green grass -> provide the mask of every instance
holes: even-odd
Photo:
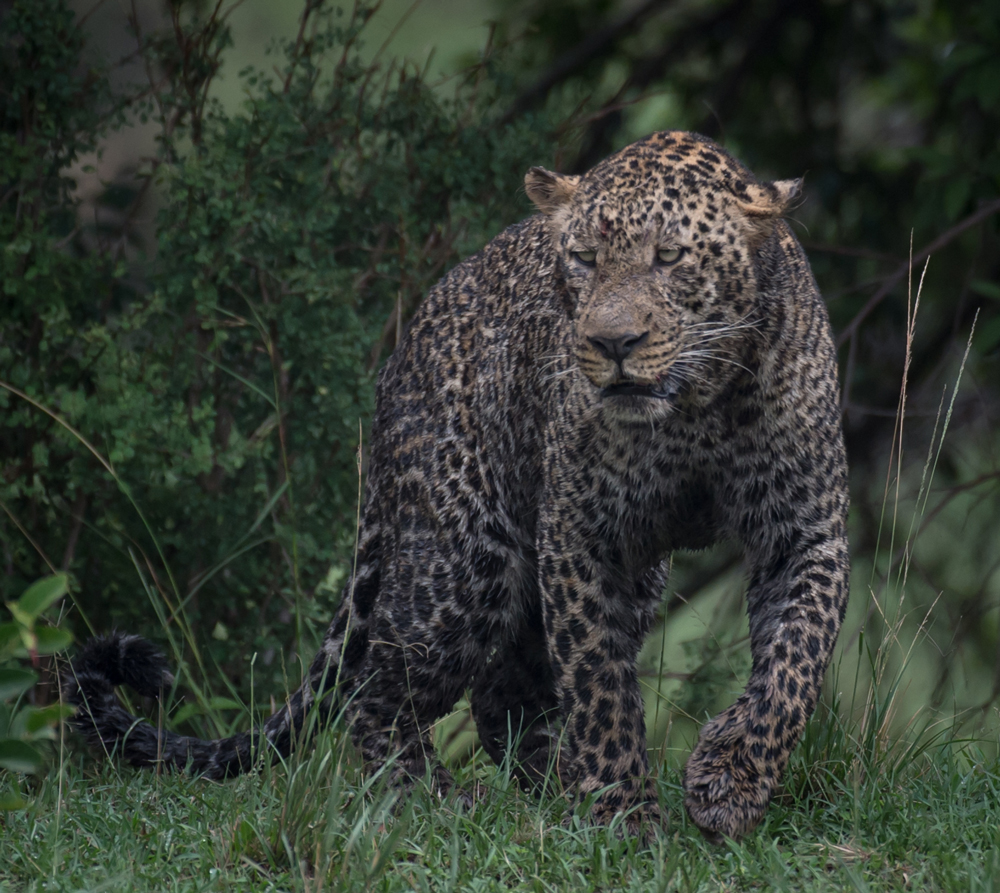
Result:
[[[718,847],[706,843],[684,815],[679,768],[663,769],[659,790],[671,824],[645,844],[591,824],[557,795],[538,800],[517,790],[507,774],[479,758],[455,769],[459,783],[476,794],[471,810],[453,796],[439,799],[422,786],[402,796],[375,778],[363,778],[342,734],[324,733],[314,747],[275,767],[222,784],[95,764],[77,748],[63,748],[63,761],[39,784],[27,809],[0,817],[0,887],[13,890],[419,890],[678,890],[1000,890],[1000,762],[979,758],[975,745],[925,739],[921,747],[873,744],[848,733],[831,712],[814,719],[790,766],[785,785],[760,828],[741,843]]]
[[[403,793],[363,773],[342,729],[328,730],[286,762],[223,784],[96,763],[74,742],[60,742],[50,771],[28,793],[28,808],[0,815],[0,889],[35,890],[555,891],[886,890],[1000,891],[1000,752],[995,714],[955,707],[953,724],[942,723],[919,690],[927,614],[906,600],[907,570],[941,440],[931,439],[908,529],[899,519],[901,464],[886,484],[886,555],[904,538],[907,546],[899,565],[872,571],[865,592],[856,592],[835,668],[828,674],[826,699],[809,726],[762,825],[742,842],[719,847],[707,843],[684,814],[681,768],[687,734],[669,735],[675,717],[699,722],[676,707],[658,686],[652,689],[653,754],[667,757],[658,774],[660,797],[670,824],[642,842],[588,822],[586,810],[551,792],[539,800],[518,790],[505,769],[497,769],[474,750],[458,714],[437,729],[460,787],[474,795],[469,808],[455,795],[440,799],[422,785]],[[685,684],[703,694],[714,686],[693,676]],[[658,729],[658,700],[670,713],[665,729]],[[665,633],[656,655],[661,666],[668,643]],[[209,719],[227,725],[209,703]],[[962,736],[978,722],[977,739]],[[743,673],[730,665],[735,682]]]

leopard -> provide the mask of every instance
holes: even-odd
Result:
[[[530,787],[554,776],[602,824],[624,815],[627,834],[663,824],[665,812],[650,765],[638,664],[643,641],[656,622],[673,553],[731,540],[744,551],[751,665],[745,691],[702,728],[683,773],[684,804],[691,820],[710,840],[741,839],[761,822],[818,699],[846,608],[849,584],[847,467],[841,421],[837,362],[828,314],[804,251],[784,218],[802,194],[802,180],[761,181],[716,142],[694,133],[664,130],[629,145],[580,176],[530,168],[524,188],[537,213],[504,230],[430,289],[378,377],[355,561],[338,607],[301,687],[266,722],[235,736],[208,742],[157,728],[128,714],[114,693],[121,683],[153,697],[173,679],[161,654],[142,638],[117,632],[85,644],[62,681],[64,696],[78,708],[73,722],[93,746],[138,766],[170,767],[218,780],[252,769],[264,748],[285,756],[305,735],[306,717],[341,710],[365,765],[403,779],[435,779],[446,792],[451,778],[434,757],[432,726],[467,693],[482,749]]]

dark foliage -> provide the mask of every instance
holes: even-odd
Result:
[[[247,99],[238,113],[227,112],[210,94],[229,37],[222,12],[174,4],[166,30],[147,34],[130,22],[150,80],[129,93],[113,96],[106,71],[81,69],[81,34],[61,0],[16,2],[2,19],[0,218],[3,307],[0,328],[0,551],[0,587],[8,599],[50,564],[75,574],[76,625],[151,631],[204,666],[204,645],[246,692],[250,657],[257,651],[258,691],[299,672],[281,653],[301,637],[310,617],[328,618],[350,559],[359,486],[358,441],[371,409],[375,370],[422,294],[447,268],[528,210],[519,188],[524,169],[550,155],[546,140],[526,123],[497,129],[490,114],[493,85],[483,78],[442,99],[408,66],[380,70],[360,62],[356,47],[368,14],[307,5],[298,38],[262,70],[241,72]],[[80,209],[71,172],[107,131],[137,120],[156,122],[159,147],[134,176],[109,185],[94,208]],[[154,245],[142,246],[133,217],[151,195],[159,205]]]

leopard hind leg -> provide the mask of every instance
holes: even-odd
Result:
[[[427,639],[404,625],[395,625],[385,616],[373,618],[365,658],[345,695],[345,708],[352,736],[369,771],[378,771],[386,767],[393,783],[406,787],[430,771],[432,783],[439,794],[448,793],[453,783],[450,774],[437,763],[431,733],[434,723],[453,709],[465,688],[467,674],[463,668],[456,668],[442,643]]]
[[[553,672],[547,656],[540,611],[536,611],[525,619],[512,641],[497,650],[473,682],[471,695],[472,711],[480,741],[487,754],[499,765],[511,758],[511,772],[524,789],[539,791],[558,767],[559,712]]]

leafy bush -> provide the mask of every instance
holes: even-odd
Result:
[[[210,95],[229,36],[221,13],[175,4],[171,32],[137,36],[152,81],[133,95],[113,95],[106,70],[79,75],[81,38],[62,0],[18,0],[2,22],[0,215],[5,301],[0,332],[0,488],[0,541],[6,558],[0,584],[9,593],[38,575],[43,556],[56,555],[80,579],[80,617],[102,630],[117,624],[167,637],[179,656],[222,663],[240,692],[249,690],[249,660],[257,652],[258,691],[297,673],[285,649],[318,618],[328,618],[353,538],[359,485],[357,451],[373,401],[374,371],[422,294],[449,267],[528,209],[519,192],[523,171],[553,151],[528,123],[498,129],[490,116],[497,88],[488,75],[468,81],[444,99],[407,66],[383,71],[360,62],[357,47],[368,13],[360,6],[350,16],[316,2],[307,3],[298,40],[281,48],[267,72],[251,68],[239,73],[247,99],[230,113]],[[102,132],[140,118],[157,123],[158,149],[133,182],[111,184],[99,201],[119,203],[119,228],[95,227],[78,214],[68,168],[98,143]],[[129,219],[150,194],[159,202],[155,252],[139,250]]]
[[[56,626],[37,625],[40,616],[68,592],[68,577],[64,574],[56,574],[37,581],[15,602],[7,604],[13,620],[0,624],[0,810],[18,808],[24,804],[16,789],[10,791],[5,784],[4,773],[38,773],[44,765],[44,757],[36,742],[54,739],[56,727],[72,710],[58,703],[41,708],[23,703],[22,699],[32,688],[39,678],[37,673],[14,664],[15,658],[28,659],[37,665],[39,656],[55,654],[65,649],[72,641],[72,634]]]

